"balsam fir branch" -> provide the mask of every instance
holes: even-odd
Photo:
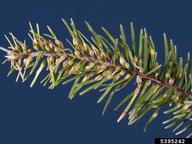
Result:
[[[96,33],[88,22],[85,22],[91,34],[91,40],[87,39],[77,28],[71,18],[70,25],[64,19],[63,22],[72,37],[72,42],[68,41],[72,48],[66,48],[62,42],[57,37],[51,28],[48,25],[49,34],[41,34],[38,23],[35,30],[30,23],[30,31],[29,36],[32,41],[32,49],[27,46],[25,41],[21,42],[10,32],[11,40],[6,36],[9,43],[9,49],[0,47],[2,51],[6,52],[6,61],[10,62],[10,69],[8,76],[12,74],[14,71],[18,72],[16,82],[20,79],[24,82],[31,77],[33,77],[30,87],[34,85],[40,76],[43,70],[47,70],[47,75],[43,78],[41,82],[44,86],[49,85],[50,90],[61,84],[65,84],[74,81],[68,97],[72,100],[77,94],[82,95],[94,89],[99,89],[103,92],[97,102],[99,103],[106,100],[103,112],[104,114],[116,93],[135,80],[136,82],[136,87],[128,96],[121,98],[115,110],[124,107],[117,121],[119,122],[126,117],[128,118],[128,125],[131,125],[145,116],[148,112],[153,112],[145,126],[144,131],[148,126],[157,116],[160,110],[165,106],[169,105],[171,107],[163,114],[169,114],[171,118],[163,122],[165,129],[171,128],[177,135],[184,133],[188,137],[192,137],[191,127],[192,125],[192,72],[190,54],[189,52],[185,63],[182,57],[178,58],[177,53],[177,49],[173,41],[168,39],[166,35],[163,35],[164,39],[165,59],[164,64],[160,65],[157,61],[157,54],[154,42],[145,29],[141,29],[139,37],[137,41],[133,23],[130,24],[131,40],[129,44],[122,24],[120,27],[120,34],[119,38],[113,37],[110,32],[102,28],[106,36],[102,36]]]

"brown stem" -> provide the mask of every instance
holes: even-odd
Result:
[[[150,77],[148,76],[143,73],[136,71],[132,71],[128,69],[121,65],[113,64],[109,62],[107,62],[93,58],[93,57],[82,56],[78,56],[71,53],[52,53],[40,51],[41,52],[32,52],[27,54],[27,55],[31,55],[32,57],[36,57],[41,53],[43,52],[44,54],[44,56],[59,56],[57,57],[63,56],[67,58],[68,57],[69,57],[81,60],[81,61],[85,61],[92,62],[96,64],[104,65],[108,67],[117,68],[123,69],[127,71],[127,73],[131,74],[132,75],[140,76],[142,78],[146,80],[150,80],[155,83],[162,85],[167,88],[171,88],[176,89],[174,90],[180,93],[183,93],[185,95],[189,95],[192,100],[192,92],[190,92],[186,93],[183,89],[181,89],[178,87],[172,85],[168,83],[157,79],[158,78]],[[6,51],[3,49],[6,53],[8,51]],[[8,53],[11,51],[9,50],[8,50],[9,52]],[[1,50],[1,46],[0,48]]]

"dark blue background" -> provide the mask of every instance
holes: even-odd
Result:
[[[143,128],[146,118],[133,126],[127,127],[127,121],[125,120],[121,123],[117,125],[116,120],[118,115],[110,109],[104,117],[101,114],[103,105],[97,105],[96,102],[99,93],[93,92],[82,97],[77,97],[74,101],[69,101],[67,97],[71,84],[64,86],[60,86],[52,91],[38,85],[33,88],[29,88],[29,82],[25,83],[14,83],[15,77],[6,78],[6,74],[8,70],[8,65],[0,65],[0,144],[27,144],[31,143],[36,144],[57,144],[66,143],[73,144],[80,143],[84,144],[93,143],[106,143],[115,144],[119,143],[148,144],[153,143],[154,137],[173,136],[171,132],[163,129],[161,122],[164,118],[162,114],[152,125],[145,134]],[[92,0],[83,1],[79,0],[47,1],[35,0],[31,1],[1,1],[0,12],[0,45],[4,46],[8,46],[3,35],[12,32],[21,40],[27,39],[28,22],[38,22],[44,30],[47,24],[54,28],[59,37],[63,40],[69,36],[61,21],[62,17],[68,19],[72,17],[80,29],[86,33],[87,31],[84,24],[84,20],[88,20],[95,28],[100,33],[100,26],[105,26],[115,35],[119,34],[119,24],[122,23],[128,27],[130,22],[133,21],[137,30],[142,27],[146,27],[156,42],[159,54],[160,61],[163,61],[163,48],[162,33],[165,32],[176,41],[179,51],[180,56],[186,56],[187,51],[191,51],[192,41],[192,8],[189,0],[183,1],[164,0],[158,1],[150,0],[128,0],[124,1],[120,0],[116,1]],[[129,92],[126,90],[118,94],[120,96]],[[2,53],[1,60],[3,60]]]

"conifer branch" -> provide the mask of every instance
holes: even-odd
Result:
[[[114,38],[108,30],[102,28],[107,38],[96,33],[88,22],[85,22],[92,35],[91,41],[79,31],[72,20],[69,25],[64,19],[63,21],[72,38],[72,42],[68,41],[72,48],[66,48],[62,42],[57,37],[51,28],[47,26],[50,33],[42,35],[38,24],[36,24],[36,31],[30,23],[30,31],[29,36],[32,41],[32,49],[27,46],[25,41],[21,42],[10,32],[12,40],[5,36],[9,43],[9,49],[0,46],[0,49],[6,53],[6,61],[10,61],[10,69],[8,76],[17,70],[18,74],[16,80],[17,82],[21,77],[22,83],[33,76],[31,87],[33,86],[42,74],[44,69],[48,72],[41,82],[44,86],[49,84],[50,90],[61,84],[65,84],[74,81],[68,97],[72,100],[77,94],[82,95],[92,90],[100,88],[103,93],[98,100],[98,104],[106,99],[106,102],[103,111],[104,114],[116,93],[125,87],[136,79],[136,87],[128,96],[121,98],[115,110],[124,107],[117,121],[118,123],[127,116],[129,121],[128,125],[135,123],[151,111],[154,111],[146,124],[144,130],[146,130],[149,124],[155,119],[162,108],[168,105],[172,107],[163,113],[170,114],[170,118],[162,123],[167,124],[165,128],[172,128],[174,132],[178,135],[185,132],[187,137],[191,137],[192,104],[192,78],[191,57],[189,52],[185,64],[181,56],[178,60],[177,52],[177,48],[172,40],[168,40],[166,35],[164,34],[165,59],[164,64],[160,65],[157,61],[157,54],[154,42],[145,29],[141,29],[138,42],[137,42],[133,23],[130,24],[131,39],[131,43],[129,43],[122,25],[120,25],[120,34],[119,38]]]

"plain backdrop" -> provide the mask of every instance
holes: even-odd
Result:
[[[106,115],[102,117],[103,102],[101,105],[95,104],[100,94],[97,92],[92,92],[82,97],[78,96],[72,102],[67,98],[71,83],[65,86],[59,86],[51,91],[39,84],[35,85],[33,88],[29,88],[30,82],[22,83],[21,82],[15,83],[15,75],[8,78],[6,77],[9,67],[8,63],[7,65],[0,65],[0,144],[75,144],[79,143],[84,144],[102,144],[106,143],[115,144],[152,144],[155,137],[174,137],[173,133],[169,130],[164,130],[161,124],[164,119],[165,121],[165,116],[161,114],[159,118],[155,120],[145,134],[143,131],[144,125],[147,119],[145,118],[134,125],[127,127],[127,119],[118,125],[116,121],[119,113],[114,112],[112,108],[110,107]],[[188,51],[191,51],[192,43],[192,10],[190,0],[181,1],[165,0],[158,1],[150,0],[117,0],[119,1],[111,0],[106,1],[104,0],[46,0],[16,1],[2,0],[0,4],[0,45],[6,47],[8,44],[3,35],[12,32],[21,40],[29,40],[27,34],[29,27],[28,22],[39,23],[43,32],[47,32],[46,25],[50,25],[58,36],[63,41],[70,37],[62,23],[61,18],[68,19],[72,17],[80,30],[89,36],[89,34],[84,24],[84,20],[89,21],[98,33],[103,34],[100,28],[102,26],[106,27],[110,32],[116,36],[119,34],[119,24],[123,24],[129,33],[129,24],[131,21],[135,23],[136,32],[145,27],[152,36],[157,46],[158,56],[159,61],[162,62],[164,58],[162,33],[166,32],[168,36],[175,41],[179,50],[179,55],[185,57]],[[128,94],[132,90],[130,85],[130,87],[117,94],[117,98]],[[0,53],[0,60],[3,61],[3,53]]]

